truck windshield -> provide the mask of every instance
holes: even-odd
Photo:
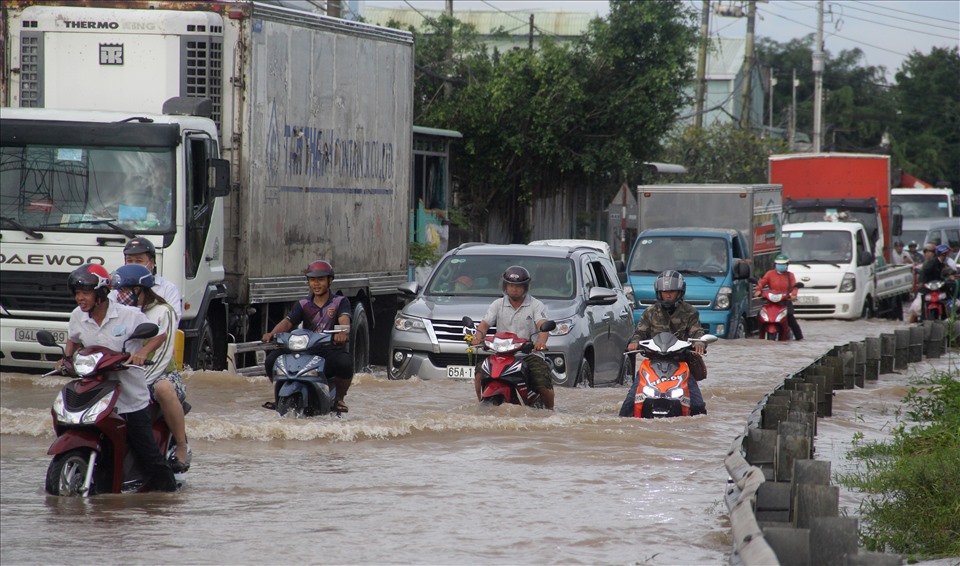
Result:
[[[661,236],[647,237],[638,238],[630,260],[629,272],[655,274],[670,269],[688,273],[697,273],[707,275],[725,275],[728,270],[728,257],[726,240],[720,238],[689,236]]]
[[[37,145],[4,145],[0,150],[0,216],[13,220],[25,228],[59,231],[82,231],[159,232],[171,230],[174,220],[173,189],[175,166],[173,147],[104,147]]]
[[[783,232],[782,250],[792,263],[827,263],[846,264],[852,262],[852,242],[851,233],[844,231],[827,231],[805,230],[799,231]]]
[[[947,217],[948,213],[948,197],[941,194],[923,195],[912,194],[908,195],[892,195],[892,204],[899,207],[899,211],[904,219],[942,217]]]
[[[569,258],[550,258],[522,257],[502,255],[476,255],[474,256],[449,256],[436,268],[428,284],[425,294],[437,296],[481,296],[498,297],[502,295],[501,278],[504,271],[510,266],[519,265],[527,269],[531,276],[530,294],[539,299],[572,299],[577,286],[573,263]]]

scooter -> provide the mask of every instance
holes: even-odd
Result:
[[[275,408],[280,416],[290,414],[297,417],[326,415],[331,412],[336,394],[336,387],[333,379],[327,377],[324,372],[325,358],[321,350],[333,343],[333,336],[342,330],[331,330],[316,332],[303,329],[296,329],[290,332],[277,333],[273,339],[283,352],[274,362],[274,378]]]
[[[119,352],[100,346],[86,347],[75,352],[72,359],[66,358],[62,369],[49,372],[45,376],[58,374],[78,378],[64,385],[53,404],[52,411],[54,428],[57,437],[47,452],[53,457],[46,474],[45,489],[51,495],[84,497],[102,493],[126,493],[140,491],[146,479],[137,459],[127,448],[126,421],[114,411],[121,389],[120,381],[107,379],[112,372],[137,367],[124,364],[131,355],[124,349],[128,340],[152,338],[159,330],[156,324],[144,323],[137,327]],[[175,459],[176,443],[156,404],[154,404],[153,432],[161,452],[172,463]],[[49,331],[39,331],[36,338],[41,345],[63,349]],[[183,480],[183,474],[175,475],[179,486]],[[185,402],[184,413],[191,408]]]
[[[922,297],[921,320],[945,320],[950,318],[952,313],[957,309],[957,300],[954,296],[953,290],[953,286],[957,284],[956,281],[934,280],[922,284],[919,291]]]
[[[638,383],[634,405],[634,418],[659,418],[691,415],[691,405],[689,381],[693,378],[687,363],[682,359],[685,352],[694,348],[695,343],[711,344],[718,340],[718,336],[707,334],[698,339],[681,340],[669,332],[663,332],[647,340],[639,341],[637,350],[625,353],[624,357],[639,354],[645,358],[639,366],[636,377]]]
[[[790,339],[791,331],[787,320],[788,310],[788,305],[791,300],[789,294],[773,293],[764,288],[761,295],[764,301],[759,314],[760,321],[758,332],[759,339],[786,341]]]
[[[535,345],[535,334],[528,339],[519,338],[516,334],[507,332],[497,332],[492,339],[485,339],[481,349],[492,352],[481,364],[481,404],[498,406],[504,403],[516,404],[536,408],[543,408],[543,403],[539,393],[528,387],[525,370],[522,363],[524,357],[532,352]],[[462,321],[466,335],[471,338],[475,328],[474,322],[468,317],[464,317]],[[540,328],[540,332],[548,332],[556,328],[555,321],[545,321]]]

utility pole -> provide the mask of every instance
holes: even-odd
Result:
[[[705,75],[706,71],[707,51],[709,43],[709,20],[710,0],[703,0],[702,5],[700,37],[700,47],[698,57],[698,61],[696,91],[695,126],[699,130],[703,125],[703,115],[705,99],[706,83]]]
[[[531,13],[529,16],[528,45],[528,49],[533,50],[534,32],[535,27],[534,24],[534,14]]]
[[[792,76],[792,99],[790,119],[789,142],[792,151],[795,142],[796,122],[796,90],[799,85],[799,82],[796,77],[796,69],[793,69]]]
[[[822,87],[824,64],[823,39],[823,16],[824,0],[818,0],[818,15],[816,48],[812,57],[812,68],[814,75],[814,102],[813,139],[813,152],[818,154],[821,150],[821,128],[822,106]]]
[[[769,90],[769,125],[771,137],[774,123],[774,117],[773,100],[774,88],[777,84],[777,80],[773,73],[777,70],[771,67],[770,69]]]
[[[450,99],[453,93],[453,86],[449,79],[452,75],[453,59],[453,29],[451,24],[447,32],[447,37],[445,55],[445,64],[446,70],[445,74],[447,78],[444,82],[444,99]],[[453,0],[445,0],[445,13],[448,18],[453,18]]]
[[[740,126],[742,130],[750,127],[751,85],[753,59],[756,4],[755,0],[748,1],[747,26],[747,32],[745,44],[744,68],[744,75],[742,83]],[[761,115],[761,126],[762,124],[762,113]]]

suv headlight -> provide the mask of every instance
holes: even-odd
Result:
[[[856,278],[855,274],[851,272],[848,272],[843,275],[843,277],[839,287],[839,292],[844,293],[850,293],[855,291],[856,287]]]
[[[402,314],[398,314],[395,319],[395,329],[402,331],[424,331],[426,327],[423,319]]]
[[[575,322],[573,318],[567,318],[567,319],[556,320],[556,328],[548,333],[552,336],[562,336],[567,334],[571,332],[575,326]]]
[[[730,300],[732,293],[732,288],[724,286],[720,288],[717,295],[715,302],[715,310],[726,310],[730,308],[731,304]]]

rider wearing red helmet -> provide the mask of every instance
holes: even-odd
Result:
[[[86,264],[79,267],[69,275],[68,286],[78,305],[70,314],[65,354],[69,358],[82,347],[101,346],[120,352],[124,347],[124,343],[139,324],[152,322],[140,309],[115,303],[108,298],[111,287],[110,275],[102,265]],[[130,367],[111,373],[122,385],[116,408],[119,414],[125,417],[128,445],[151,476],[146,484],[148,489],[171,491],[176,490],[176,482],[171,469],[160,452],[152,432],[152,415],[149,409],[150,395],[142,367]],[[141,345],[138,340],[126,342],[126,350],[132,353],[127,363],[133,366],[142,366],[151,353],[161,346],[166,338],[165,334],[160,334]],[[65,360],[58,360],[57,367],[61,367]]]
[[[275,334],[292,330],[302,323],[304,329],[316,332],[333,329],[337,325],[349,328],[351,323],[352,311],[349,300],[345,296],[332,294],[330,287],[334,279],[334,270],[331,264],[324,260],[318,260],[311,263],[303,272],[311,289],[311,295],[298,301],[286,316],[271,331],[264,334],[262,338],[263,342],[270,342]],[[334,404],[334,411],[341,413],[349,411],[343,400],[352,382],[354,368],[352,357],[346,349],[349,333],[345,331],[333,335],[333,343],[341,348],[325,351],[325,366],[327,374],[334,377],[337,395]],[[265,360],[265,370],[268,377],[273,381],[273,366],[276,359],[281,353],[280,349],[269,352]]]

